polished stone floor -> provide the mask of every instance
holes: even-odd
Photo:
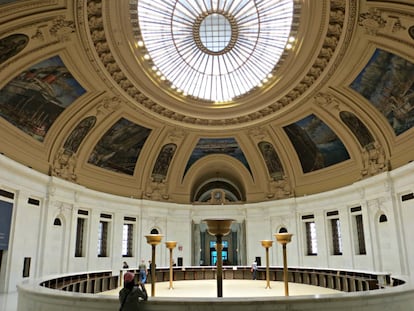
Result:
[[[223,280],[223,297],[261,297],[284,296],[284,282],[270,282],[270,288],[266,288],[266,281],[260,280]],[[155,292],[155,297],[217,297],[217,280],[198,280],[196,281],[179,281],[173,282],[173,289],[169,289],[169,282],[164,282],[156,283]],[[315,295],[336,294],[340,291],[315,286],[293,283],[289,283],[289,296],[308,295]],[[100,293],[103,295],[118,295],[119,289]],[[146,288],[149,296],[151,296],[151,284],[146,284]]]

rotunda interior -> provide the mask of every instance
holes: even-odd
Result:
[[[49,275],[107,269],[116,271],[126,259],[132,267],[150,258],[150,249],[144,239],[145,234],[160,233],[168,240],[178,240],[175,259],[181,266],[215,265],[217,258],[213,236],[209,235],[204,219],[215,217],[235,219],[230,234],[223,239],[225,261],[230,265],[250,265],[251,261],[264,258],[260,240],[270,238],[277,232],[292,232],[294,236],[289,248],[292,265],[390,272],[394,275],[412,277],[414,249],[409,242],[413,202],[414,114],[414,6],[411,0],[294,0],[266,1],[50,0],[0,0],[0,195],[0,292],[11,292],[21,280]],[[272,265],[281,265],[281,251],[275,247],[270,251]],[[158,266],[168,265],[168,250],[159,249]]]

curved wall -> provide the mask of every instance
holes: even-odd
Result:
[[[409,286],[402,285],[398,287],[381,290],[365,292],[337,294],[321,296],[299,296],[268,298],[179,298],[164,298],[150,297],[148,301],[142,304],[142,310],[152,311],[161,310],[179,311],[184,310],[202,310],[250,311],[259,310],[263,311],[272,310],[294,310],[301,311],[310,310],[365,311],[398,310],[411,310],[414,303],[414,290]],[[119,306],[117,296],[104,296],[89,294],[80,294],[57,291],[28,284],[19,286],[19,294],[18,311],[33,311],[74,310],[78,311],[101,310],[117,310]]]
[[[341,269],[388,272],[393,276],[412,280],[411,274],[414,269],[414,247],[409,242],[414,233],[411,222],[414,216],[414,199],[412,201],[414,164],[408,164],[401,168],[359,182],[347,187],[321,194],[257,204],[213,206],[168,204],[115,196],[90,190],[84,187],[42,174],[15,162],[4,156],[0,156],[0,187],[3,191],[1,200],[13,203],[9,248],[3,251],[0,278],[0,292],[13,292],[19,283],[52,275],[101,270],[118,271],[126,259],[131,267],[136,267],[142,258],[151,258],[151,248],[143,237],[156,227],[164,237],[163,241],[178,240],[178,246],[174,251],[174,257],[183,257],[183,265],[192,265],[193,255],[192,247],[193,224],[210,217],[230,217],[245,225],[246,249],[243,261],[248,263],[257,256],[265,257],[265,251],[259,240],[273,239],[273,234],[283,227],[294,234],[292,242],[288,245],[288,264],[293,266],[334,268]],[[333,255],[328,212],[336,212],[341,224],[342,246],[342,255]],[[108,257],[97,257],[98,229],[102,215],[110,215],[108,237]],[[126,216],[134,220],[133,257],[122,257],[122,231]],[[306,232],[304,222],[311,213],[314,217],[318,248],[317,256],[306,255]],[[87,212],[84,241],[85,248],[83,257],[75,257],[76,229],[79,210]],[[354,214],[351,210],[361,207],[357,214],[362,214],[366,254],[358,254]],[[169,252],[162,243],[157,249],[157,267],[168,266]],[[270,265],[282,265],[282,253],[280,245],[274,244],[270,251]],[[29,259],[30,267],[24,277],[22,272],[24,265]],[[386,215],[387,222],[379,222],[380,215]],[[61,225],[54,225],[55,218],[61,219]],[[13,198],[4,197],[5,193],[11,193]]]

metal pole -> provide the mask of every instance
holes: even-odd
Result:
[[[217,261],[217,297],[221,297],[223,296],[222,287],[223,278],[222,277],[222,235],[217,235],[216,238]]]
[[[289,296],[288,281],[288,277],[287,260],[286,247],[286,243],[283,243],[283,257],[284,281],[285,296]]]
[[[152,253],[151,270],[151,296],[154,297],[155,295],[155,251],[156,245],[152,245]]]
[[[270,285],[269,267],[269,247],[266,247],[266,280],[267,282],[266,289],[269,288],[269,289],[271,288]]]
[[[169,279],[169,289],[173,289],[173,260],[172,256],[173,250],[174,249],[170,248],[170,262]]]

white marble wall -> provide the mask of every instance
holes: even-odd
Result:
[[[347,269],[390,272],[397,276],[403,275],[410,278],[414,269],[414,245],[410,240],[414,233],[414,226],[410,225],[414,217],[414,200],[401,202],[401,195],[414,191],[414,164],[364,180],[344,188],[320,194],[291,199],[244,205],[215,206],[171,204],[120,197],[97,192],[56,178],[43,175],[0,155],[0,187],[15,194],[9,251],[4,252],[0,275],[0,292],[12,292],[16,290],[16,285],[23,281],[22,273],[24,257],[31,257],[30,280],[48,275],[84,271],[109,270],[118,271],[124,259],[121,255],[122,225],[125,216],[135,217],[137,233],[134,243],[134,257],[126,259],[131,267],[137,266],[142,258],[151,259],[151,249],[144,236],[156,227],[164,236],[163,241],[174,240],[182,247],[174,249],[174,258],[183,257],[185,265],[191,265],[192,248],[191,233],[193,221],[197,223],[209,217],[230,217],[241,223],[246,220],[246,263],[260,255],[264,265],[265,251],[259,240],[274,239],[273,234],[285,226],[294,236],[288,247],[288,263],[293,266],[326,267]],[[326,218],[326,211],[338,210],[342,232],[343,256],[332,256],[329,251],[330,238]],[[106,258],[97,258],[97,231],[100,213],[111,214],[110,256]],[[351,220],[350,208],[361,205],[362,209],[367,255],[356,255]],[[88,210],[87,231],[88,235],[86,257],[74,258],[77,213],[79,209]],[[318,256],[305,256],[305,233],[301,215],[314,214],[317,227],[318,241]],[[270,252],[270,265],[282,265],[281,247],[275,241]],[[163,244],[157,247],[157,266],[168,266],[169,253]],[[29,197],[40,200],[40,206],[34,206],[27,203]],[[379,223],[378,218],[383,212],[389,218],[387,223]],[[62,220],[62,227],[56,227],[52,223],[57,216]]]

